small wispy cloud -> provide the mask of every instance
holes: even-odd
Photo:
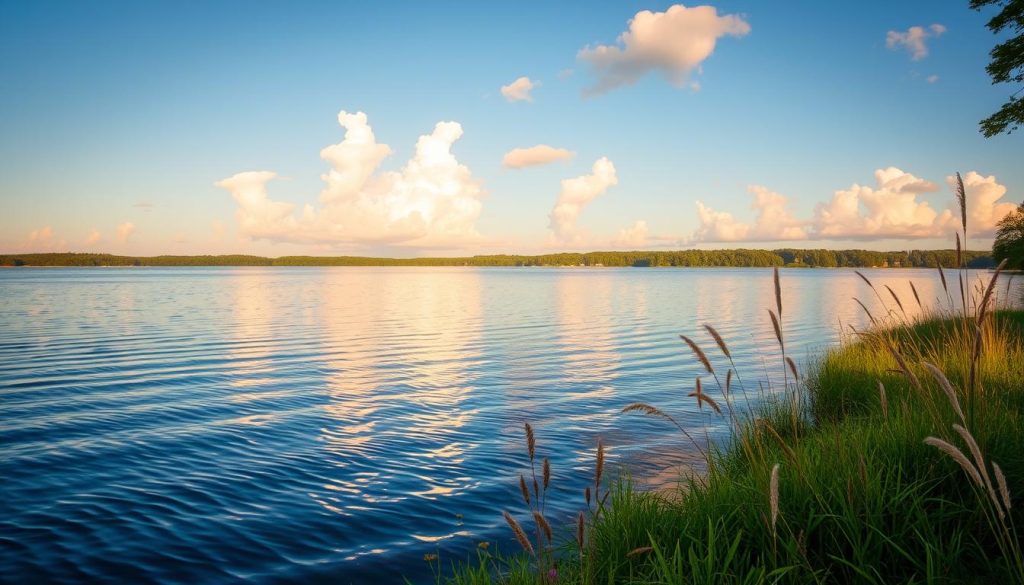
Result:
[[[929,51],[926,41],[932,38],[937,38],[946,32],[946,26],[936,23],[927,27],[913,26],[905,31],[888,31],[886,38],[886,47],[892,50],[902,48],[910,52],[912,60],[917,61],[924,59],[928,55]]]
[[[561,160],[566,160],[574,156],[575,152],[562,148],[556,148],[546,145],[540,144],[535,146],[527,148],[516,148],[506,153],[503,158],[503,167],[518,169],[533,166],[538,166],[548,164]]]
[[[500,92],[509,102],[524,101],[532,102],[533,98],[531,93],[533,89],[540,86],[540,82],[531,80],[527,77],[523,76],[518,78],[509,84],[501,87]]]

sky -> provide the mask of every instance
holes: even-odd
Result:
[[[1019,88],[993,84],[984,69],[998,37],[984,27],[991,13],[971,11],[966,0],[843,3],[812,1],[675,4],[664,2],[286,2],[0,1],[0,253],[71,251],[138,255],[201,254],[426,256],[599,250],[759,247],[903,249],[950,248],[959,219],[950,178],[960,171],[967,189],[971,249],[990,247],[995,222],[1024,198],[1024,137],[1018,133],[985,139],[977,126]]]

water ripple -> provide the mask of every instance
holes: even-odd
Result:
[[[658,420],[618,414],[623,406],[635,400],[659,404],[693,430],[707,428],[710,438],[725,436],[726,425],[685,398],[702,371],[678,335],[692,335],[722,368],[727,366],[700,325],[712,322],[725,337],[746,380],[782,374],[765,308],[771,296],[770,272],[763,270],[494,270],[389,268],[259,269],[111,269],[7,270],[0,273],[0,578],[17,582],[391,582],[429,579],[424,552],[462,559],[482,540],[509,541],[498,511],[519,505],[515,478],[526,466],[520,426],[527,420],[536,426],[540,452],[551,458],[555,480],[548,510],[554,520],[568,520],[578,508],[599,436],[606,442],[611,466],[624,463],[648,485],[667,486],[698,461],[687,442]],[[838,337],[839,324],[865,325],[849,296],[871,299],[852,271],[803,270],[783,272],[787,344],[803,364]],[[891,270],[869,274],[879,285],[889,284],[901,294],[912,277],[923,299],[939,296],[933,277],[925,272]]]

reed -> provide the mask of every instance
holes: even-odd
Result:
[[[510,512],[503,513],[523,553],[498,559],[497,554],[455,569],[451,583],[558,583],[588,585],[599,583],[690,583],[961,582],[1024,583],[1024,558],[1017,526],[1023,519],[1014,486],[1024,483],[1024,457],[1020,456],[1020,429],[1024,427],[1024,383],[1018,365],[1024,362],[1024,312],[999,309],[995,293],[999,270],[978,290],[962,288],[962,306],[954,306],[942,265],[937,268],[948,303],[946,311],[925,309],[913,281],[910,286],[922,317],[912,318],[894,289],[884,286],[897,309],[876,317],[857,299],[872,325],[818,359],[802,375],[785,349],[781,277],[775,269],[769,324],[779,346],[787,392],[780,403],[761,394],[748,419],[735,419],[733,438],[720,448],[694,441],[689,428],[670,414],[671,407],[632,402],[620,410],[659,418],[673,424],[706,459],[706,475],[685,477],[677,493],[663,494],[635,490],[627,474],[606,482],[606,444],[597,440],[593,472],[584,491],[585,509],[576,513],[560,558],[556,558],[558,534],[539,507],[554,482],[547,458],[543,458],[540,497],[530,497],[525,474],[519,475],[525,505],[538,533],[534,545]],[[729,412],[735,368],[727,343],[713,326],[702,325],[731,365],[720,388]],[[724,411],[699,378],[689,396],[721,417]],[[714,363],[693,338],[682,335],[700,368],[714,375]],[[536,459],[536,438],[527,424],[528,465]],[[870,280],[858,273],[885,308],[884,300]],[[766,477],[768,509],[764,507]],[[952,427],[952,439],[942,437]]]

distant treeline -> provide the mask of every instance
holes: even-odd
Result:
[[[735,249],[731,250],[706,250],[562,253],[531,256],[509,255],[397,259],[348,256],[323,257],[315,256],[288,256],[276,258],[243,255],[199,256],[169,256],[139,257],[81,253],[60,253],[0,255],[0,266],[510,266],[702,267],[763,267],[778,266],[811,267],[934,267],[940,263],[945,267],[953,267],[957,263],[955,250],[918,250],[895,252],[884,252],[864,250],[789,249],[767,250]],[[984,268],[993,266],[990,252],[964,251],[963,260],[971,268]]]

